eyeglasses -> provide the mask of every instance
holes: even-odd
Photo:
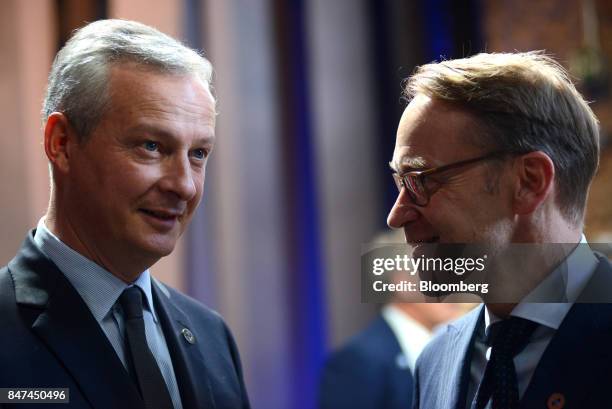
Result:
[[[399,192],[405,187],[414,204],[421,207],[426,206],[429,202],[430,198],[439,188],[441,183],[431,178],[432,175],[441,173],[453,169],[483,161],[499,158],[509,154],[509,152],[498,151],[479,157],[465,160],[434,168],[407,172],[401,175],[394,173],[393,177]]]

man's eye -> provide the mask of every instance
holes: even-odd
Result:
[[[158,150],[159,150],[159,145],[157,142],[151,141],[146,141],[143,146],[148,151],[154,152]]]
[[[428,176],[423,178],[422,182],[424,186],[428,191],[432,191],[437,190],[443,183],[444,185],[444,180],[438,177],[432,176]]]
[[[207,157],[207,151],[204,149],[197,149],[193,150],[193,156],[198,159],[203,159]]]

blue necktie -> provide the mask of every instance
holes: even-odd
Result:
[[[511,317],[493,324],[489,327],[486,337],[486,343],[492,347],[490,358],[488,362],[481,382],[478,388],[472,407],[474,409],[484,409],[490,398],[492,400],[492,409],[514,409],[518,408],[519,399],[517,375],[513,359],[519,352],[525,348],[531,335],[537,326],[537,323],[518,317]]]

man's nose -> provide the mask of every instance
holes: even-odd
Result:
[[[416,209],[414,204],[405,188],[402,188],[398,195],[395,203],[388,214],[387,221],[388,226],[392,228],[401,228],[408,223],[418,219],[419,213]]]
[[[177,196],[182,200],[187,201],[191,200],[197,193],[196,181],[193,172],[189,158],[179,158],[177,157],[168,163],[165,170],[165,174],[160,182],[162,190],[174,193]]]

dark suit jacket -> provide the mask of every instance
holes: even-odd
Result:
[[[576,303],[571,308],[543,354],[520,403],[520,408],[533,409],[555,407],[548,404],[552,394],[562,394],[565,401],[564,409],[601,408],[612,408],[611,386],[612,382],[612,304],[598,304]],[[484,305],[451,324],[429,343],[419,358],[415,375],[416,387],[414,408],[431,409],[465,409],[469,382],[472,348],[477,325],[483,325]],[[604,291],[612,294],[612,268],[607,260],[598,256],[601,261],[579,299],[594,299],[582,297]]]
[[[20,408],[37,407],[44,408],[144,409],[144,405],[134,384],[102,330],[77,292],[56,266],[37,249],[31,231],[16,257],[0,273],[0,387],[69,387],[70,404],[4,404],[4,408]],[[184,408],[245,409],[249,407],[236,346],[228,329],[219,315],[190,298],[154,280],[152,289],[154,300],[172,360]],[[195,336],[195,344],[190,344],[180,332],[187,327]]]
[[[410,408],[412,399],[413,379],[398,342],[391,329],[380,315],[370,326],[350,340],[348,344],[332,354],[326,362],[321,379],[319,402],[321,409],[405,409]]]

